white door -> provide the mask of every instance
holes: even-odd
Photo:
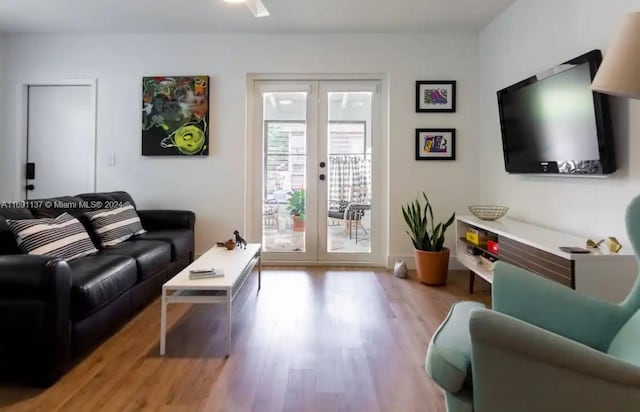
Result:
[[[258,228],[256,236],[262,239],[265,260],[276,262],[316,262],[381,263],[382,245],[380,209],[377,205],[381,198],[382,179],[377,179],[376,164],[380,162],[381,150],[376,149],[380,136],[380,81],[256,81],[254,105],[254,129],[252,158],[260,160],[260,166],[255,168],[255,181],[259,182],[252,197],[263,204],[256,214],[253,227]]]
[[[91,192],[95,191],[95,96],[93,87],[88,85],[63,85],[41,86],[28,86],[27,152],[26,199],[35,199]]]
[[[381,261],[382,247],[380,201],[382,194],[382,168],[376,166],[382,164],[381,135],[380,82],[376,81],[327,81],[319,83],[319,123],[318,156],[325,165],[318,172],[326,177],[320,180],[318,193],[319,209],[319,240],[318,257],[321,262],[343,262],[376,263]]]

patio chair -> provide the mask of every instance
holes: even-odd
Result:
[[[277,199],[270,199],[265,201],[263,208],[263,221],[265,227],[271,227],[275,226],[276,230],[279,231],[279,204]]]
[[[350,240],[352,237],[352,230],[355,225],[356,233],[356,243],[358,243],[358,225],[362,229],[364,233],[369,234],[362,224],[365,211],[370,209],[370,205],[364,201],[366,191],[358,187],[354,187],[351,191],[351,201],[345,200],[329,200],[328,225],[331,226],[342,225],[342,234],[346,237],[348,231]]]

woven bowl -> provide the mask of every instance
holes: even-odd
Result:
[[[494,205],[472,205],[467,207],[473,215],[480,219],[485,220],[491,221],[496,220],[502,217],[506,214],[509,209],[510,208],[502,206]]]
[[[232,250],[235,249],[236,245],[236,243],[234,240],[230,239],[224,243],[224,245],[228,250]]]

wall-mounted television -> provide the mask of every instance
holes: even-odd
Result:
[[[508,173],[522,173],[576,175],[603,175],[614,173],[616,166],[608,96],[591,91],[590,86],[602,60],[601,50],[594,50],[583,55],[524,80],[497,92],[504,156],[505,168]]]

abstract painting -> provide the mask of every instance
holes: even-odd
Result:
[[[161,77],[143,77],[142,127],[142,156],[207,156],[209,152],[209,76],[165,76]]]
[[[416,129],[416,149],[415,160],[455,160],[455,141],[456,133],[455,129]]]
[[[416,81],[416,112],[456,112],[456,81]]]

